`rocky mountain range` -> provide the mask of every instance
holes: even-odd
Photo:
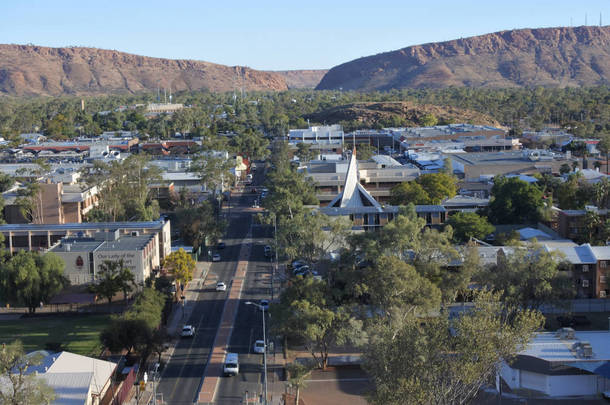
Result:
[[[590,86],[610,84],[610,27],[581,26],[573,28],[569,27],[513,30],[443,42],[412,46],[398,50],[361,58],[333,67],[323,78],[316,89],[338,89],[368,91],[398,88],[440,88],[452,86],[485,87],[515,87],[538,86],[560,87],[575,86]]]
[[[285,79],[289,89],[314,89],[320,82],[323,77],[329,70],[298,70],[276,71],[272,72],[282,75]]]
[[[214,92],[229,91],[243,87],[247,91],[255,90],[280,91],[288,89],[286,79],[279,73],[260,71],[245,67],[235,66],[231,67],[207,62],[188,60],[174,60],[141,56],[110,50],[74,47],[66,48],[54,48],[24,45],[0,45],[0,94],[19,96],[51,95],[55,96],[64,94],[89,95],[115,93],[134,93],[172,87],[172,91],[205,89]]]

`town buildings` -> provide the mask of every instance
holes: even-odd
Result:
[[[102,265],[107,261],[116,262],[121,261],[124,267],[129,269],[134,276],[136,284],[141,284],[159,268],[161,263],[160,258],[161,250],[159,234],[153,233],[145,233],[141,234],[137,231],[133,231],[129,234],[121,234],[120,229],[96,233],[91,236],[72,236],[63,238],[48,250],[62,258],[65,263],[64,276],[68,277],[72,285],[85,285],[95,282]]]

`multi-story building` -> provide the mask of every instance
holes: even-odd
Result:
[[[420,170],[412,164],[403,165],[388,156],[374,156],[372,161],[358,161],[359,182],[375,199],[381,202],[387,202],[390,197],[390,190],[395,186],[403,182],[414,180],[419,176]],[[317,197],[322,205],[328,204],[335,196],[343,191],[347,170],[349,164],[347,160],[339,160],[337,161],[320,161],[310,162],[302,169],[307,177],[311,179],[315,185]]]
[[[65,237],[92,237],[101,232],[117,232],[121,235],[144,235],[151,234],[156,235],[159,241],[159,256],[161,260],[171,253],[171,245],[170,222],[162,220],[145,222],[103,222],[52,224],[8,224],[0,225],[0,231],[4,236],[4,243],[11,253],[20,250],[27,250],[46,251]]]
[[[33,208],[30,219],[25,217],[19,204],[19,193],[16,187],[2,194],[5,201],[4,218],[7,223],[24,223],[33,222],[49,224],[81,223],[88,212],[96,206],[98,201],[98,190],[96,186],[86,186],[79,184],[66,184],[60,183],[38,183],[39,190],[38,195],[33,198]]]
[[[65,263],[64,275],[69,279],[72,285],[80,285],[93,283],[103,264],[107,261],[115,262],[122,261],[122,265],[131,271],[137,284],[141,283],[152,274],[153,270],[158,270],[160,266],[160,240],[159,235],[154,233],[140,234],[136,231],[126,235],[120,233],[119,229],[108,232],[99,232],[90,237],[69,237],[63,238],[48,250],[62,258]]]

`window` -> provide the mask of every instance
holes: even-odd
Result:
[[[600,261],[600,267],[602,268],[606,268],[607,266],[607,262],[605,261]]]
[[[582,272],[588,272],[589,270],[589,266],[587,265],[583,265],[582,268]]]
[[[585,288],[589,287],[589,280],[585,279],[583,280],[582,281],[582,287]]]
[[[605,290],[601,290],[599,293],[599,297],[601,298],[605,298],[606,296],[606,292]]]
[[[607,276],[604,275],[600,276],[600,283],[606,283],[606,277]]]

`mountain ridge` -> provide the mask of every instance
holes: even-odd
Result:
[[[227,66],[203,61],[157,58],[98,48],[76,47],[55,48],[32,45],[0,44],[0,94],[19,96],[55,96],[64,94],[83,95],[91,95],[111,93],[133,93],[171,87],[173,91],[188,90],[208,90],[214,92],[230,91],[243,86],[246,91],[259,90],[282,91],[288,89],[285,78],[280,74],[252,69],[248,67],[236,66]]]
[[[597,27],[583,26],[510,30],[447,41],[416,45],[353,60],[334,67],[323,77],[316,89],[336,89],[370,91],[398,88],[440,88],[452,86],[465,87],[507,87],[554,86],[558,87],[603,85],[610,83],[610,26]]]

